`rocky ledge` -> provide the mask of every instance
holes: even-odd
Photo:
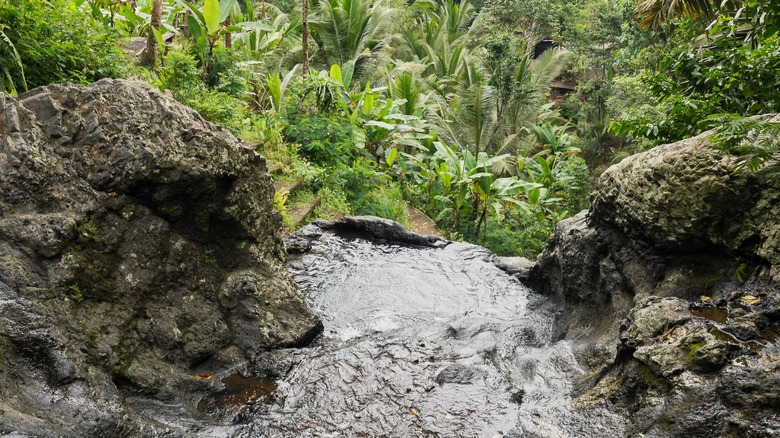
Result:
[[[777,161],[760,173],[733,172],[734,159],[711,146],[704,135],[637,154],[608,169],[601,177],[590,210],[560,223],[529,277],[537,290],[553,298],[560,310],[555,326],[556,336],[579,341],[581,362],[594,373],[583,385],[578,401],[583,407],[601,405],[624,411],[631,420],[630,435],[654,437],[675,436],[780,436],[780,306],[780,187],[764,175],[778,170]]]
[[[210,377],[249,360],[267,349],[304,344],[321,330],[321,323],[308,307],[286,270],[284,246],[278,232],[280,219],[273,207],[273,187],[263,159],[225,130],[203,120],[198,114],[142,83],[106,79],[86,87],[59,85],[40,88],[15,98],[0,93],[0,375],[0,434],[13,432],[38,436],[145,436],[155,429],[125,402],[126,396],[142,394],[193,408],[210,383]]]

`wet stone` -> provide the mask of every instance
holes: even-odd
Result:
[[[534,436],[556,430],[567,436],[603,436],[604,430],[622,432],[626,419],[607,413],[598,417],[572,407],[573,378],[583,375],[568,341],[552,341],[553,307],[542,306],[518,280],[495,265],[496,257],[481,247],[457,242],[433,247],[395,241],[373,233],[370,241],[352,233],[315,231],[315,225],[292,237],[301,247],[312,246],[307,252],[289,255],[288,266],[308,303],[323,320],[325,330],[314,347],[273,352],[273,362],[259,357],[255,365],[280,361],[283,354],[291,365],[287,373],[280,376],[270,409],[245,417],[249,421],[233,430],[233,436],[247,437],[304,436]],[[370,219],[360,218],[361,227],[382,230],[365,222]],[[392,236],[403,235],[393,225]]]
[[[475,379],[481,376],[481,372],[479,370],[459,364],[454,364],[448,366],[436,375],[435,380],[440,386],[446,383],[467,384],[471,383]]]
[[[693,316],[701,317],[707,319],[717,322],[722,323],[726,323],[728,319],[728,308],[712,307],[691,307],[690,311]]]

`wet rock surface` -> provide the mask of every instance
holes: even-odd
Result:
[[[624,411],[630,419],[625,434],[653,437],[682,436],[780,436],[779,385],[780,351],[775,333],[780,321],[780,286],[777,231],[780,227],[780,188],[761,173],[733,173],[733,157],[726,156],[698,137],[633,156],[607,170],[600,180],[590,211],[561,222],[529,275],[532,287],[553,299],[561,308],[553,329],[555,338],[576,341],[575,353],[582,364],[600,370],[584,383],[577,403],[583,406],[609,406],[612,412]],[[776,171],[776,162],[764,171]]]
[[[0,378],[0,434],[13,432],[38,436],[136,436],[167,432],[167,428],[146,418],[132,403],[139,395],[194,411],[198,399],[212,383],[195,375],[198,369],[219,370],[273,348],[300,345],[310,340],[322,327],[287,273],[283,243],[278,233],[279,218],[272,205],[273,187],[263,159],[224,130],[144,84],[105,79],[87,87],[60,85],[39,88],[16,98],[0,94]]]
[[[270,402],[239,416],[248,423],[233,428],[232,435],[244,437],[263,436],[573,436],[598,437],[622,433],[626,419],[599,406],[579,409],[573,406],[574,380],[588,374],[576,361],[569,341],[555,342],[551,339],[554,310],[547,299],[531,292],[516,278],[499,269],[497,257],[485,249],[469,244],[450,242],[422,246],[396,242],[388,235],[362,233],[315,224],[306,227],[289,238],[288,247],[294,242],[297,254],[290,257],[289,266],[307,300],[323,319],[325,330],[313,348],[273,351],[253,365],[252,373],[277,376],[278,388]],[[384,220],[361,217],[360,222],[375,220],[381,227]]]

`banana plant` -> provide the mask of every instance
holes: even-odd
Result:
[[[297,72],[299,68],[300,64],[297,64],[282,78],[279,73],[269,74],[266,79],[266,89],[268,98],[272,111],[277,114],[281,113],[287,88],[290,82]]]
[[[566,182],[574,179],[572,176],[567,174],[563,168],[564,160],[552,160],[553,165],[551,166],[547,158],[540,156],[533,158],[528,158],[519,163],[521,167],[525,172],[529,181],[537,184],[540,186],[527,192],[528,203],[535,206],[551,206],[555,204],[560,203],[561,199],[553,195],[555,189],[565,186]]]
[[[223,26],[222,23],[226,21],[237,4],[237,0],[205,0],[202,10],[185,0],[179,0],[181,5],[192,14],[187,16],[187,27],[198,49],[198,55],[205,71],[209,71],[214,47],[220,37],[229,33],[241,30],[241,28],[236,26]]]
[[[543,188],[542,184],[522,180],[514,176],[510,177],[496,178],[491,172],[490,176],[481,177],[475,188],[474,193],[479,202],[478,203],[481,208],[475,232],[478,237],[481,227],[483,235],[482,238],[485,239],[487,230],[487,220],[489,213],[500,218],[505,207],[510,205],[518,207],[526,213],[530,213],[530,210],[526,202],[522,201],[522,197],[524,194],[529,198]]]
[[[560,154],[574,155],[582,151],[573,145],[574,136],[566,132],[571,126],[570,124],[555,126],[548,122],[531,126],[531,131],[542,150],[537,154],[545,156],[554,156]]]
[[[279,50],[291,51],[300,50],[299,34],[301,23],[299,18],[292,18],[271,4],[265,4],[258,16],[254,5],[247,1],[244,10],[233,11],[233,20],[241,30],[234,34],[234,40],[242,42],[242,46],[255,57]],[[282,61],[285,57],[283,53],[277,53]]]

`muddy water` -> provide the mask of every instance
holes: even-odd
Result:
[[[552,310],[547,302],[493,264],[494,256],[480,247],[454,242],[442,248],[425,248],[371,243],[359,238],[344,238],[325,233],[313,241],[310,252],[290,258],[290,269],[306,298],[323,319],[326,332],[314,347],[273,353],[272,361],[290,364],[287,372],[275,382],[278,387],[268,400],[247,411],[232,432],[235,436],[446,436],[623,436],[623,420],[604,411],[579,412],[571,406],[572,380],[586,372],[577,366],[569,342],[551,342]]]

